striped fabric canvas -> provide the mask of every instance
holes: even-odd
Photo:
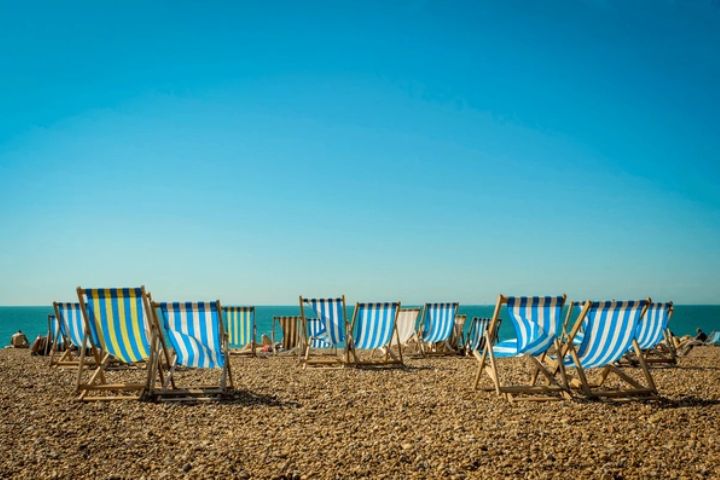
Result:
[[[312,308],[316,317],[322,322],[325,334],[331,344],[337,346],[342,344],[345,340],[345,318],[343,308],[343,298],[336,298],[334,299],[304,299],[304,302]]]
[[[414,337],[417,326],[417,322],[421,309],[417,308],[400,308],[397,318],[397,327],[400,344],[404,345]],[[395,336],[392,336],[391,346],[398,345]]]
[[[48,319],[50,327],[51,342],[57,342],[57,346],[63,346],[65,343],[65,338],[67,334],[63,324],[55,315],[48,315]]]
[[[96,339],[98,344],[103,351],[126,363],[133,363],[146,360],[150,357],[151,351],[149,337],[149,320],[144,306],[142,288],[109,288],[107,289],[85,289],[84,291],[90,329],[92,337]]]
[[[357,303],[354,315],[355,319],[354,334],[354,347],[360,349],[375,349],[387,345],[390,341],[394,328],[397,313],[400,305],[397,301],[393,303]]]
[[[485,336],[486,332],[491,320],[490,318],[486,318],[474,317],[471,321],[470,328],[468,334],[468,348],[472,351],[479,351],[482,340]]]
[[[163,322],[163,326],[170,344],[176,355],[176,364],[187,367],[208,369],[221,368],[225,365],[225,357],[222,347],[222,338],[220,324],[221,318],[219,310],[219,302],[173,302],[159,304]]]
[[[251,306],[235,307],[237,306],[223,306],[223,315],[226,327],[226,332],[228,336],[230,348],[242,348],[249,344],[255,340],[255,307]]]
[[[306,318],[307,328],[307,333],[309,340],[310,348],[323,349],[331,348],[333,346],[329,339],[325,325],[320,319],[314,318]]]
[[[506,303],[508,315],[512,322],[517,337],[500,342],[493,347],[493,354],[498,358],[524,355],[538,355],[546,351],[556,339],[561,327],[561,318],[565,297],[559,296],[557,297],[508,297]]]
[[[290,350],[294,348],[299,344],[300,336],[300,329],[297,327],[302,317],[298,316],[274,316],[274,321],[279,323],[282,333],[282,340],[281,345],[284,350]]]
[[[670,309],[673,303],[651,303],[648,307],[644,316],[639,321],[635,334],[640,348],[644,350],[651,349],[657,346],[664,338],[664,332],[667,327]]]
[[[636,329],[644,308],[648,304],[646,300],[640,301],[615,301],[591,302],[587,315],[587,323],[584,333],[584,338],[578,349],[578,355],[580,363],[583,368],[597,368],[611,364],[619,360],[629,349],[635,336]],[[566,366],[574,366],[573,359],[566,355],[564,362]]]
[[[82,348],[84,333],[82,314],[80,304],[81,303],[56,303],[57,312],[61,320],[65,325],[66,331],[72,345],[78,348]],[[90,340],[96,347],[100,347],[96,336],[95,338]]]
[[[453,332],[455,316],[459,305],[458,303],[429,303],[425,305],[423,339],[424,342],[433,343],[445,341],[449,340]]]

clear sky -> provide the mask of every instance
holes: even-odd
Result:
[[[346,294],[349,302],[374,300],[492,302],[497,294],[567,294],[573,299],[650,297],[682,303],[720,303],[720,5],[719,1],[451,2],[444,1],[338,2],[0,2],[0,305],[42,304],[73,298],[75,286],[147,286],[159,300],[221,299],[225,303],[294,304],[299,296]]]

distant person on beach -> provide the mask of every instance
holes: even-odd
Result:
[[[687,355],[691,351],[693,347],[698,346],[704,345],[708,339],[708,335],[700,328],[696,328],[696,336],[691,338],[687,338],[682,341],[680,345],[681,350],[680,352],[682,356]]]
[[[18,330],[18,332],[11,336],[11,346],[15,348],[28,348],[29,344],[28,340],[26,336],[22,331],[23,330]]]

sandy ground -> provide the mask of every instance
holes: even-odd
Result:
[[[74,371],[47,368],[47,358],[29,356],[27,351],[0,350],[0,478],[410,478],[720,478],[720,347],[696,348],[678,367],[652,370],[662,396],[661,401],[615,404],[579,401],[509,403],[489,392],[471,390],[477,362],[466,358],[410,359],[407,369],[383,371],[347,370],[302,371],[291,359],[232,358],[232,366],[240,393],[235,401],[222,404],[174,405],[139,402],[81,404],[73,399]],[[524,364],[513,359],[505,370],[518,375]],[[201,372],[204,382],[216,379],[217,372]]]

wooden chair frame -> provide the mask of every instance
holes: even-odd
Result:
[[[219,300],[207,303],[215,303],[218,311],[219,332],[221,348],[225,358],[224,365],[221,370],[219,386],[200,386],[189,388],[177,388],[175,381],[175,374],[178,370],[176,363],[177,357],[175,353],[170,354],[164,338],[159,337],[156,348],[162,349],[165,353],[168,362],[164,366],[157,361],[160,351],[156,352],[155,359],[150,369],[153,380],[149,384],[148,398],[165,402],[185,402],[214,401],[221,400],[233,393],[234,387],[231,365],[229,345],[229,340],[224,330],[223,315],[224,311]],[[162,333],[161,322],[156,313],[161,303],[151,302],[154,322]],[[155,382],[159,378],[162,388],[155,388]]]
[[[505,398],[509,401],[518,400],[557,400],[570,398],[568,388],[558,382],[556,372],[550,370],[554,365],[548,363],[550,359],[547,350],[538,356],[524,355],[530,369],[530,382],[525,385],[509,385],[502,382],[498,366],[498,361],[495,357],[493,350],[497,338],[501,308],[508,303],[508,297],[500,293],[486,335],[485,345],[481,354],[475,353],[475,357],[479,364],[474,384],[474,389],[478,389],[483,372],[493,381],[493,387],[483,389],[489,391],[495,391],[497,395]],[[560,342],[557,337],[553,345],[557,351],[560,347]],[[538,385],[538,379],[541,374],[545,381],[544,385]],[[567,296],[563,294],[563,300]]]
[[[352,357],[352,365],[358,367],[365,367],[404,366],[404,362],[402,354],[402,347],[400,343],[399,334],[397,327],[397,321],[401,307],[401,302],[392,302],[399,304],[396,311],[393,326],[393,331],[387,345],[378,348],[384,353],[383,359],[379,360],[372,360],[372,354],[377,349],[371,350],[369,359],[361,359],[354,345],[353,336],[357,319],[360,302],[355,305],[349,333],[346,337],[346,348]],[[390,348],[394,334],[398,347],[398,354],[396,355]]]
[[[307,318],[305,315],[304,303],[306,299],[302,296],[299,296],[300,310],[300,315],[302,320],[302,324],[304,340],[304,351],[301,360],[304,369],[309,366],[323,368],[344,368],[350,363],[349,352],[348,348],[343,348],[343,353],[342,357],[337,356],[339,349],[333,344],[330,354],[317,355],[318,358],[310,358],[313,349],[311,345],[311,340],[308,335],[307,326]],[[345,294],[341,295],[342,303],[342,309],[343,325],[345,333],[345,342],[347,346],[348,332],[349,325],[347,319]]]

